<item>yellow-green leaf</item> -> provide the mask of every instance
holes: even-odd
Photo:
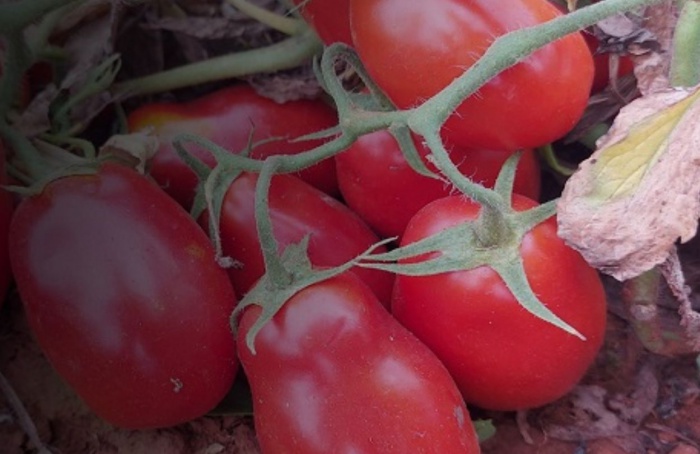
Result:
[[[635,190],[642,181],[647,172],[656,162],[666,149],[672,133],[680,121],[684,119],[700,96],[700,90],[675,104],[664,108],[657,113],[633,126],[624,139],[600,150],[597,158],[591,169],[592,179],[591,196],[601,200],[624,196]]]

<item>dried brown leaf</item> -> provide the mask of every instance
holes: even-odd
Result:
[[[242,36],[246,30],[238,22],[221,17],[186,17],[182,18],[168,17],[156,18],[143,26],[147,29],[156,30],[165,30],[200,39],[207,39],[212,40],[217,39],[236,38]]]
[[[55,35],[65,35],[60,37],[63,42],[63,49],[68,57],[65,63],[67,69],[58,87],[50,85],[38,94],[15,122],[14,126],[28,136],[32,137],[51,129],[49,109],[60,94],[74,94],[84,87],[90,71],[104,61],[113,51],[113,36],[118,16],[114,7],[118,2],[107,0],[90,0],[63,17],[55,31]],[[86,100],[71,111],[71,122],[78,124],[85,125],[107,105],[115,100],[105,91]]]
[[[246,78],[246,81],[255,88],[256,92],[279,103],[302,99],[313,99],[317,98],[324,93],[316,78],[310,65],[299,67],[294,72],[282,72],[272,75],[265,74],[256,75]]]
[[[678,16],[678,11],[675,1],[669,0],[663,3],[646,8],[644,28],[655,36],[659,47],[653,52],[635,52],[635,49],[631,49],[631,53],[636,55],[634,59],[635,63],[635,74],[640,92],[645,95],[665,90],[670,86],[668,77],[672,52],[672,44],[673,34]]]
[[[23,111],[18,119],[13,122],[13,127],[27,137],[31,138],[49,130],[51,127],[49,115],[49,108],[53,100],[58,94],[58,88],[53,84],[48,84],[42,91],[35,95],[28,106]]]
[[[679,257],[674,247],[668,258],[660,268],[669,288],[680,304],[679,311],[681,318],[681,324],[684,328],[695,349],[700,349],[700,313],[693,310],[690,298],[691,287],[687,286]]]
[[[136,168],[140,173],[145,173],[147,162],[155,155],[159,148],[160,142],[158,138],[148,130],[127,134],[120,134],[111,136],[100,149],[100,155],[107,155],[128,156],[136,159]]]
[[[700,92],[697,88],[692,90],[669,90],[638,99],[622,109],[609,133],[598,144],[598,149],[567,182],[558,206],[559,235],[580,252],[591,265],[621,280],[632,278],[665,261],[677,240],[686,241],[695,235],[700,209],[700,129],[697,124],[700,117]]]

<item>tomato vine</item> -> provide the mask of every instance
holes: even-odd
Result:
[[[472,267],[487,263],[497,269],[521,302],[530,312],[576,335],[575,330],[546,310],[528,286],[523,273],[517,266],[498,265],[498,248],[514,249],[529,229],[554,213],[554,203],[545,204],[531,211],[515,214],[510,209],[509,192],[512,181],[514,164],[507,165],[495,190],[487,189],[461,174],[451,160],[439,132],[441,127],[461,102],[502,71],[516,64],[538,49],[559,38],[593,24],[610,15],[653,4],[661,0],[606,0],[580,9],[543,24],[510,32],[496,39],[477,63],[437,94],[415,108],[397,111],[370,78],[356,54],[346,45],[334,44],[325,49],[318,68],[321,82],[336,103],[339,115],[339,126],[317,134],[333,138],[322,146],[296,156],[275,158],[272,165],[241,156],[223,158],[220,148],[201,138],[183,135],[175,140],[175,147],[184,158],[187,154],[185,143],[193,141],[217,152],[226,165],[206,174],[222,187],[221,178],[229,182],[236,172],[245,171],[285,173],[297,171],[342,151],[361,135],[386,128],[396,137],[410,162],[420,172],[430,174],[418,158],[418,154],[410,138],[411,132],[421,137],[431,151],[430,158],[441,173],[460,191],[483,206],[484,214],[460,233],[467,236],[475,249],[492,251],[490,256],[459,261],[461,267]],[[227,56],[118,84],[112,88],[117,93],[130,95],[174,88],[241,74],[232,64],[254,64],[245,71],[271,70],[295,64],[320,50],[318,38],[307,30],[271,47]],[[21,35],[24,26],[61,3],[53,0],[42,0],[38,2],[21,2],[11,14],[1,14],[11,6],[0,5],[0,17],[13,17],[13,24],[0,19],[0,28],[8,37],[7,67],[0,88],[0,113],[3,117],[0,130],[35,176],[41,173],[28,146],[27,140],[12,132],[4,118],[10,103],[11,92],[31,59]],[[335,73],[339,60],[355,69],[369,89],[369,94],[348,93]],[[261,178],[258,200],[261,233],[265,233],[265,178]],[[272,246],[265,244],[266,260],[277,280],[288,281],[271,256]],[[415,247],[395,250],[384,256],[385,260],[393,261],[415,252]],[[365,263],[362,266],[384,266],[398,273],[410,272],[404,266],[393,264],[382,265]],[[207,180],[208,198],[222,199]],[[422,267],[420,273],[432,273],[446,269],[444,264],[435,269]],[[215,204],[208,202],[211,216],[217,216]],[[204,176],[201,165],[194,164]],[[218,226],[215,217],[210,225]]]

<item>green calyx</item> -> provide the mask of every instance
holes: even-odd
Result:
[[[238,317],[249,306],[256,305],[262,308],[262,312],[246,335],[246,344],[252,353],[255,354],[255,338],[264,325],[273,318],[288,300],[301,290],[347,271],[369,256],[374,249],[386,242],[382,242],[372,246],[360,256],[337,267],[314,270],[307,254],[308,235],[300,243],[287,246],[282,254],[278,254],[278,244],[274,236],[272,222],[269,212],[268,196],[271,180],[278,168],[283,157],[273,156],[266,160],[256,185],[256,222],[265,264],[266,273],[239,303],[231,316],[232,329],[237,332]]]
[[[409,276],[421,276],[469,270],[484,266],[490,267],[496,271],[524,309],[533,315],[583,340],[584,336],[547,308],[533,292],[527,280],[520,252],[520,246],[525,235],[533,228],[554,214],[555,208],[553,201],[526,211],[515,211],[509,202],[516,168],[519,155],[514,155],[505,164],[499,176],[494,190],[483,188],[490,198],[500,200],[499,207],[483,205],[479,216],[476,220],[459,224],[441,231],[434,235],[383,254],[375,254],[359,262],[358,266],[378,269]],[[426,260],[408,263],[401,263],[422,256],[429,256]]]
[[[122,153],[105,153],[95,157],[86,158],[78,156],[48,142],[36,141],[35,144],[41,155],[46,168],[41,177],[37,179],[26,177],[27,186],[5,186],[6,190],[27,197],[41,194],[50,183],[62,178],[83,175],[81,176],[95,175],[103,164],[110,162],[134,168],[137,161]],[[12,174],[20,177],[18,169],[11,167]]]

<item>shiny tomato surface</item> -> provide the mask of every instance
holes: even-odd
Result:
[[[354,43],[360,57],[373,79],[400,108],[415,107],[440,91],[477,61],[496,38],[510,31],[543,23],[562,14],[546,0],[442,0],[420,1],[386,0],[350,0],[350,20]],[[577,33],[551,43],[497,76],[462,103],[444,125],[442,133],[449,142],[463,147],[510,150],[540,146],[563,136],[576,124],[586,106],[594,71],[592,57],[582,37]]]
[[[295,138],[334,126],[337,122],[337,115],[333,109],[320,100],[299,100],[279,103],[258,94],[249,85],[238,85],[220,90],[186,103],[173,103],[167,102],[147,104],[130,113],[128,120],[130,131],[137,131],[151,128],[161,140],[161,146],[150,165],[150,174],[168,193],[186,207],[191,205],[197,180],[195,175],[176,153],[171,142],[178,134],[187,133],[200,135],[235,153],[239,153],[246,148],[251,138],[254,142],[273,138],[278,139],[256,146],[249,156],[260,159],[273,154],[294,154],[311,149],[323,143],[322,140],[291,142]],[[334,159],[327,159],[298,173],[301,178],[330,195],[338,195]],[[215,161],[211,154],[189,143],[186,148],[208,164],[213,165]]]
[[[380,239],[354,212],[336,200],[291,175],[276,175],[272,180],[269,196],[269,207],[275,236],[281,253],[287,245],[299,242],[309,234],[308,254],[313,266],[339,266],[359,255]],[[222,209],[220,224],[222,244],[225,254],[240,262],[242,266],[229,268],[229,273],[236,291],[241,295],[245,294],[264,273],[264,264],[255,222],[255,187],[258,175],[244,173],[233,182],[226,195]],[[354,267],[353,271],[372,289],[380,300],[388,306],[393,284],[393,275],[387,272]],[[386,251],[383,246],[376,251]]]
[[[564,395],[574,387],[592,363],[603,341],[606,322],[606,302],[604,290],[596,270],[589,266],[577,252],[567,246],[557,235],[556,219],[550,218],[526,234],[520,247],[526,275],[533,291],[544,305],[585,337],[584,341],[534,316],[522,308],[498,274],[489,267],[484,266],[469,270],[417,277],[397,275],[391,310],[395,317],[435,352],[451,373],[468,403],[491,410],[520,410],[544,405]],[[448,197],[433,202],[422,209],[410,222],[403,237],[402,244],[410,244],[446,228],[476,218],[481,207],[463,197]],[[521,196],[514,195],[514,208],[521,211],[536,206],[535,202]],[[426,260],[429,256],[422,256],[414,261]]]
[[[338,180],[343,198],[347,205],[383,237],[400,237],[411,217],[421,208],[432,201],[455,193],[456,189],[449,182],[421,175],[412,169],[401,152],[395,139],[386,131],[379,131],[361,137],[349,148],[336,156]],[[452,148],[450,156],[463,175],[469,176],[471,180],[492,188],[503,164],[512,153],[486,150],[462,150]],[[537,200],[540,194],[540,170],[537,157],[532,150],[526,150],[519,163],[513,191]],[[419,151],[424,157],[428,152],[427,148],[417,145]],[[426,162],[427,166],[436,173],[435,167]]]
[[[449,373],[430,350],[404,328],[382,307],[368,287],[351,274],[345,274],[310,286],[295,294],[261,330],[255,340],[256,355],[245,345],[245,337],[260,312],[258,307],[248,307],[241,318],[238,335],[238,351],[252,390],[256,433],[264,454],[316,454],[343,453],[384,454],[476,454],[480,452],[470,415]]]
[[[171,426],[199,417],[213,408],[229,389],[237,370],[234,339],[230,329],[229,318],[235,304],[235,295],[224,270],[215,263],[214,251],[205,234],[183,209],[152,182],[133,170],[114,164],[103,164],[96,174],[67,176],[49,183],[41,193],[23,200],[16,211],[10,230],[10,256],[18,288],[31,329],[45,355],[60,375],[97,415],[115,425],[128,428],[147,428]]]

